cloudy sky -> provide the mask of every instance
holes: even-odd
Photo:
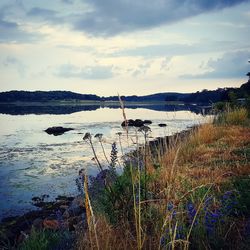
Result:
[[[97,0],[0,0],[0,91],[17,90],[69,90],[81,93],[92,93],[104,96],[119,94],[123,95],[134,94],[140,95],[160,92],[186,92],[230,86],[239,86],[247,80],[246,73],[250,70],[250,66],[247,62],[250,57],[250,0]]]

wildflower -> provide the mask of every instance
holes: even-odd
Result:
[[[171,215],[171,219],[175,219],[177,214],[176,210],[173,210]]]
[[[162,236],[160,240],[160,242],[161,246],[165,246],[166,244],[166,240],[164,236]]]
[[[222,211],[226,214],[224,215],[229,215],[235,213],[236,211],[236,205],[238,204],[237,200],[236,193],[232,191],[228,191],[224,193],[221,199],[221,203]]]
[[[118,159],[117,153],[118,153],[115,141],[112,145],[111,153],[110,158],[111,158],[111,162],[110,165],[112,169],[114,169],[117,163]]]
[[[83,138],[84,141],[86,141],[91,139],[91,134],[87,132],[87,134],[86,132]]]
[[[103,168],[99,161],[94,148],[92,141],[92,137],[90,133],[88,132],[84,134],[83,140],[88,143],[89,143],[89,144],[91,147],[95,160],[101,172],[103,169]],[[99,136],[102,134],[97,135]]]
[[[151,132],[151,131],[150,127],[144,125],[142,126],[138,129],[138,131],[143,133],[146,134],[150,132]]]
[[[230,198],[232,194],[232,191],[228,191],[224,193],[222,197],[222,200],[226,200]]]
[[[170,201],[167,203],[167,209],[168,211],[172,211],[172,210],[174,207],[173,203]]]
[[[216,225],[221,215],[220,211],[218,210],[214,210],[216,211],[211,212],[213,211],[206,211],[205,216],[205,224],[206,230],[208,234],[209,235],[213,234],[215,231]]]
[[[98,133],[94,136],[94,137],[98,139],[100,141],[102,139],[103,135],[104,134]]]
[[[176,210],[174,210],[174,205],[172,201],[169,201],[167,204],[167,210],[171,213],[170,217],[171,219],[175,219],[175,218],[177,214]]]
[[[75,179],[77,180],[75,180],[78,191],[79,192],[83,195],[84,193],[84,181],[85,169],[80,169],[79,172],[79,176]]]
[[[197,212],[192,202],[189,202],[187,205],[187,212],[189,213],[187,213],[190,225],[191,224],[192,224],[194,219],[195,219],[194,224],[195,225],[197,225],[197,221],[195,217]]]
[[[207,211],[211,205],[212,203],[212,198],[213,200],[212,196],[210,196],[206,198],[204,202],[204,211]]]
[[[175,239],[177,240],[186,238],[185,237],[184,230],[183,226],[178,226],[176,230],[176,236]]]

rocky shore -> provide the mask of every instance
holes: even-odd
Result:
[[[85,227],[85,211],[84,200],[82,196],[73,197],[59,196],[53,201],[44,201],[46,196],[45,194],[43,197],[35,197],[32,199],[33,203],[38,209],[33,211],[28,212],[21,216],[9,217],[2,219],[0,226],[0,250],[1,248],[1,244],[6,244],[6,242],[12,246],[17,246],[22,243],[24,239],[28,237],[33,229],[37,230],[41,230],[46,229],[54,231],[62,230],[66,230],[74,233],[78,229]]]

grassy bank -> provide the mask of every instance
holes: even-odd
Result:
[[[213,122],[193,128],[191,132],[171,137],[167,137],[153,144],[149,142],[150,128],[146,126],[135,128],[135,137],[131,138],[125,133],[118,133],[118,143],[113,143],[110,158],[108,153],[103,149],[109,168],[104,170],[95,152],[92,140],[97,140],[102,144],[102,135],[98,134],[93,137],[87,132],[83,139],[93,149],[94,161],[100,172],[95,178],[90,178],[84,170],[80,171],[77,183],[86,211],[85,216],[75,229],[73,233],[68,230],[65,218],[61,218],[57,228],[45,229],[38,231],[31,230],[30,235],[19,245],[21,249],[68,249],[65,242],[72,242],[76,249],[247,249],[250,243],[250,126],[247,109],[242,108],[219,114]],[[137,150],[128,155],[119,156],[125,147],[132,143],[137,144]],[[144,146],[138,143],[140,137],[144,139]],[[123,168],[122,174],[117,173],[121,164]],[[60,228],[61,223],[65,228]]]
[[[184,139],[173,141],[161,147],[167,149],[167,153],[161,150],[148,147],[147,136],[148,130],[146,126],[138,131],[138,137],[141,132],[145,139],[145,146],[138,154],[125,161],[124,171],[122,175],[117,175],[114,165],[111,169],[113,178],[106,177],[104,190],[97,196],[88,191],[87,177],[84,178],[85,196],[88,226],[86,231],[80,233],[77,243],[77,249],[227,249],[246,249],[249,243],[250,211],[250,129],[247,116],[247,111],[243,108],[218,116],[214,123],[203,125],[196,129]]]

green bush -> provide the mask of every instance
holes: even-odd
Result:
[[[48,230],[45,229],[40,231],[32,230],[31,233],[25,241],[20,245],[19,249],[22,250],[41,250],[62,249],[68,249],[70,242],[73,240],[69,238],[73,237],[66,231],[60,231],[54,232],[56,231]]]
[[[102,213],[105,213],[109,220],[112,224],[116,224],[122,220],[131,221],[133,214],[133,190],[132,185],[131,172],[129,167],[125,167],[122,175],[118,176],[114,183],[111,185],[106,187],[98,197],[99,199],[95,202],[97,210]]]

